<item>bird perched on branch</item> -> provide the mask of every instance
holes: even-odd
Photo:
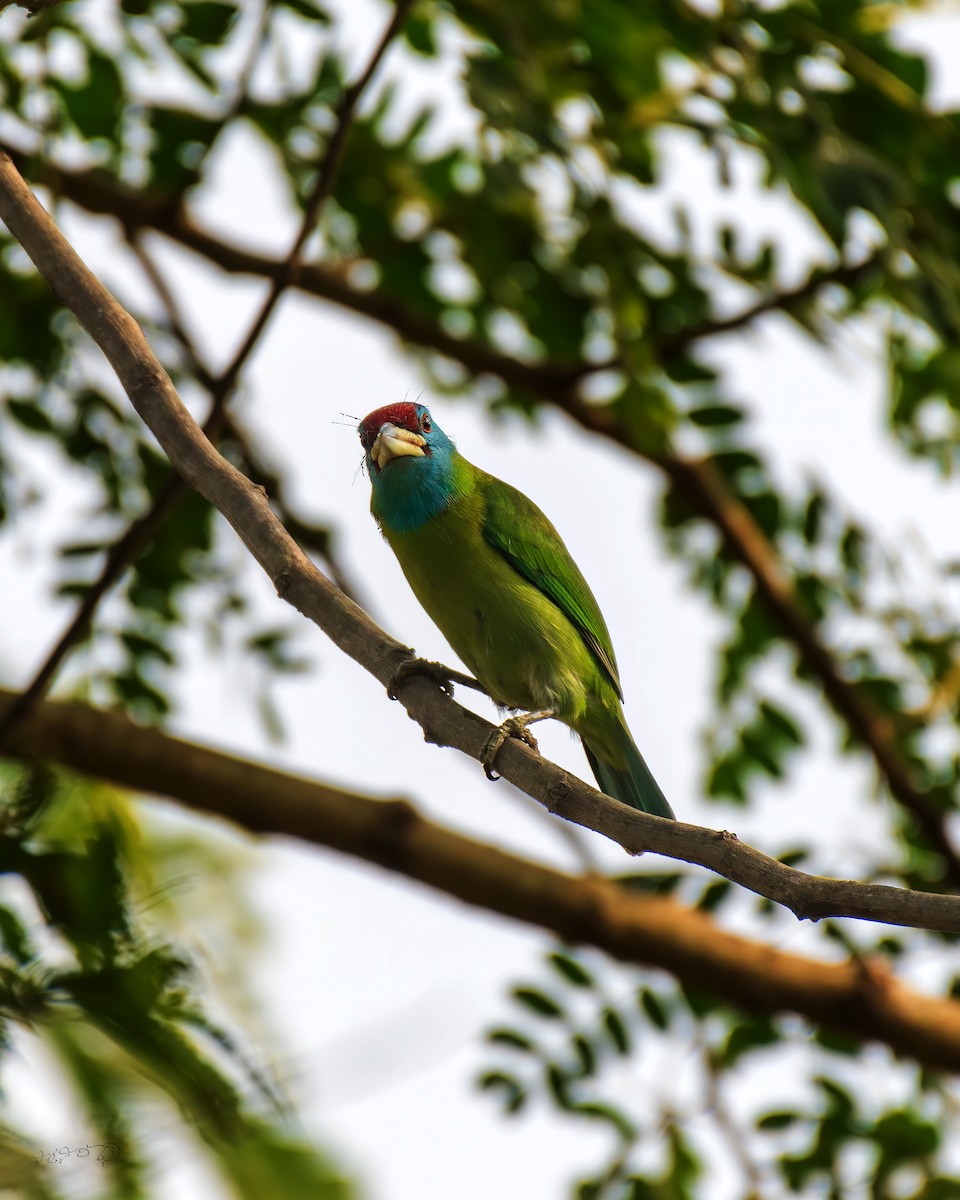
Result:
[[[495,756],[506,737],[515,736],[537,748],[527,726],[552,716],[579,733],[598,785],[607,795],[657,816],[673,817],[672,811],[630,735],[621,706],[622,694],[610,636],[595,598],[556,530],[537,506],[521,492],[472,465],[462,457],[423,405],[405,402],[380,408],[362,420],[358,429],[372,486],[371,510],[420,603],[497,706],[522,712],[503,723],[484,749],[484,764],[491,778]],[[406,670],[430,670],[418,661]]]

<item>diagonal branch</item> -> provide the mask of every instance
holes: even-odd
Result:
[[[336,110],[334,130],[327,145],[298,231],[288,254],[271,283],[269,292],[229,365],[214,379],[203,369],[203,380],[211,398],[211,406],[202,432],[214,441],[226,423],[226,408],[245,365],[261,339],[284,293],[296,282],[304,248],[333,189],[359,102],[409,11],[414,0],[397,0],[396,9],[361,76],[345,91]],[[0,747],[10,730],[49,689],[69,651],[86,637],[101,601],[150,542],[186,488],[184,481],[172,471],[157,493],[150,508],[137,518],[110,550],[99,577],[87,591],[73,618],[19,699],[0,723]],[[200,362],[164,286],[154,271],[153,281],[170,312],[174,313],[175,327],[196,364]]]
[[[357,599],[358,591],[348,579],[332,547],[333,535],[331,530],[307,521],[296,514],[289,505],[284,478],[263,459],[236,418],[227,409],[223,419],[223,442],[229,443],[235,457],[242,463],[244,471],[253,482],[265,489],[289,533],[303,546],[324,557],[326,570],[337,585],[353,599]],[[204,361],[187,328],[175,298],[139,233],[130,233],[129,238],[131,247],[165,309],[169,329],[182,348],[190,373],[212,397],[217,385],[217,378]]]
[[[596,946],[619,960],[667,970],[685,984],[757,1013],[793,1012],[859,1041],[879,1041],[935,1070],[960,1072],[960,1002],[924,996],[896,980],[876,960],[827,963],[791,954],[722,930],[708,915],[663,897],[642,894],[597,876],[571,876],[457,834],[425,819],[403,798],[379,800],[273,770],[138,727],[122,715],[71,704],[42,702],[12,734],[8,753],[28,760],[42,758],[133,790],[167,797],[199,812],[220,816],[256,833],[293,837],[371,862],[470,904],[550,931],[571,942]],[[520,759],[536,775],[562,778],[558,788],[591,804],[610,821],[623,817],[623,826],[674,832],[675,845],[699,843],[764,857],[718,834],[646,816],[604,797],[518,746],[503,754],[511,766]],[[828,885],[849,895],[888,894],[891,910],[903,901],[954,914],[955,929],[960,898],[899,892],[894,889],[817,879],[765,859],[780,878],[796,877],[798,887]],[[463,727],[470,717],[445,695],[419,681],[417,707]],[[14,693],[0,691],[0,712],[14,700]],[[479,748],[487,723],[479,722],[473,741]]]
[[[405,339],[452,358],[474,373],[493,375],[562,409],[584,428],[626,446],[664,472],[695,509],[721,531],[732,553],[749,569],[775,620],[797,647],[811,673],[817,677],[836,713],[873,756],[896,801],[914,816],[944,861],[946,880],[960,887],[960,856],[947,835],[944,814],[918,786],[897,747],[894,729],[844,676],[784,572],[778,554],[749,513],[705,462],[673,455],[653,455],[637,444],[633,433],[611,409],[583,402],[576,393],[579,381],[598,368],[595,364],[553,362],[525,363],[481,343],[458,338],[381,293],[365,291],[350,284],[342,272],[311,263],[300,271],[299,289],[388,326]],[[131,226],[156,230],[214,262],[227,272],[275,277],[282,268],[281,261],[225,243],[198,227],[183,209],[126,188],[99,172],[73,172],[50,168],[49,185],[90,212],[112,215]],[[730,331],[778,307],[772,297],[737,317],[700,327],[694,332],[698,338]],[[809,290],[845,280],[836,273],[876,270],[873,260],[856,268],[841,267],[817,275],[786,298],[792,303],[806,302]],[[693,340],[693,335],[680,330],[673,351]],[[855,274],[846,282],[857,282],[861,275]]]
[[[179,398],[137,324],[92,275],[6,157],[0,153],[0,215],[59,297],[77,316],[113,365],[133,404],[185,480],[220,510],[274,583],[279,595],[320,626],[335,643],[386,685],[410,651],[391,638],[320,573],[282,527],[261,490],[218,454]],[[800,915],[817,918],[836,913],[839,902],[845,915],[960,932],[960,898],[871,885],[812,880],[740,844],[734,836],[653,817],[609,799],[512,740],[501,750],[503,774],[553,813],[609,836],[633,854],[648,850],[704,865],[766,896],[770,892]],[[429,742],[456,747],[479,761],[493,726],[458,705],[420,675],[404,684],[400,697],[411,716],[420,723]]]

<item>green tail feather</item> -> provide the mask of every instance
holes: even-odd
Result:
[[[675,819],[674,813],[628,731],[624,728],[621,746],[626,758],[626,766],[621,769],[601,760],[584,739],[583,746],[589,763],[601,791],[624,803],[653,815]]]

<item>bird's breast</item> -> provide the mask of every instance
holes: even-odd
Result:
[[[586,705],[586,695],[597,673],[596,665],[572,623],[549,598],[522,576],[483,538],[483,507],[466,496],[465,502],[453,504],[412,533],[383,530],[417,598],[459,657],[500,706],[523,709],[558,708],[572,724]]]

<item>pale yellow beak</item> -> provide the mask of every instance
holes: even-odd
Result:
[[[425,456],[425,439],[419,435],[388,422],[382,425],[370,451],[371,456],[380,471],[392,459],[404,456]]]

